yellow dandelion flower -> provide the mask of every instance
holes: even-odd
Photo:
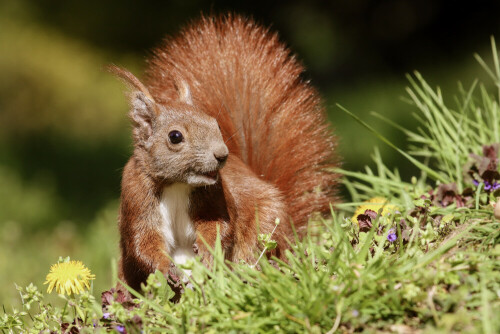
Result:
[[[353,222],[357,222],[357,216],[364,213],[367,210],[371,210],[377,213],[383,207],[381,214],[385,215],[391,212],[394,212],[397,208],[395,205],[387,203],[387,199],[382,197],[375,197],[365,202],[357,208],[354,214],[351,219]]]
[[[73,294],[78,294],[84,291],[85,288],[90,289],[90,280],[95,279],[95,275],[91,274],[90,270],[80,261],[73,261],[59,263],[52,265],[44,283],[45,284],[49,284],[47,291],[50,294],[55,286],[57,293],[70,295]]]

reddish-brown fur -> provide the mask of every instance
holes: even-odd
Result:
[[[273,229],[275,219],[280,217],[281,223],[274,236],[279,245],[275,255],[282,256],[287,246],[286,239],[294,240],[290,221],[299,233],[304,232],[312,212],[327,213],[331,202],[335,202],[335,186],[339,176],[324,169],[338,165],[335,154],[336,140],[328,128],[323,108],[316,90],[301,78],[303,68],[275,34],[247,19],[237,16],[202,18],[155,50],[147,72],[146,89],[157,104],[167,106],[178,98],[181,79],[189,85],[193,103],[196,109],[216,119],[230,153],[225,167],[220,170],[221,182],[214,186],[196,188],[191,195],[190,213],[197,231],[210,245],[214,244],[218,225],[227,259],[253,261],[258,248],[257,231],[268,233]],[[157,269],[167,272],[170,264],[162,249],[162,236],[155,227],[153,211],[159,200],[159,190],[163,185],[148,176],[147,168],[140,165],[140,156],[134,154],[124,170],[120,224],[122,256],[121,275],[136,290],[149,273]],[[210,264],[210,257],[199,237],[197,243],[206,262]],[[257,212],[259,227],[255,222]]]
[[[322,170],[335,165],[334,151],[336,142],[328,128],[318,94],[308,82],[304,82],[300,76],[304,70],[287,48],[280,42],[277,35],[247,19],[238,16],[223,18],[203,18],[185,30],[177,37],[156,50],[148,71],[147,86],[156,100],[167,101],[176,95],[173,77],[178,76],[190,83],[194,103],[204,112],[216,118],[226,139],[231,154],[239,157],[256,175],[276,186],[283,192],[295,225],[300,228],[306,224],[308,215],[314,211],[323,212],[328,210],[329,204],[333,199],[337,176]],[[323,191],[319,194],[313,190],[318,186]]]

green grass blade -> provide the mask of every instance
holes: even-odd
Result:
[[[417,167],[422,170],[426,172],[430,177],[443,183],[449,183],[449,180],[444,177],[427,166],[423,164],[396,146],[385,137],[357,116],[346,109],[342,105],[337,104],[338,107],[345,112],[359,123],[362,125],[372,133],[378,138],[401,154],[411,162]]]

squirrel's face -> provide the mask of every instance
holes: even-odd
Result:
[[[213,185],[217,182],[219,169],[223,167],[228,156],[228,149],[223,140],[217,121],[204,113],[198,112],[186,105],[169,106],[161,107],[161,112],[153,125],[149,146],[150,167],[152,175],[170,182],[180,182],[195,186]]]
[[[228,149],[224,142],[217,122],[214,118],[196,110],[193,105],[189,87],[183,80],[174,80],[179,97],[165,105],[157,104],[147,89],[134,75],[127,71],[111,65],[108,69],[119,76],[134,89],[130,95],[130,101],[131,109],[129,115],[132,122],[135,151],[136,155],[141,161],[146,173],[162,183],[186,183],[192,186],[203,186],[212,185],[217,182],[219,169],[225,164],[228,154]]]
[[[225,144],[217,122],[214,118],[196,110],[192,105],[183,100],[175,101],[166,106],[157,104],[142,92],[132,92],[132,108],[130,115],[134,127],[133,131],[134,135],[135,147],[150,175],[160,182],[171,183],[179,182],[188,184],[194,187],[212,185],[217,182],[219,169],[223,167],[228,156],[228,149]]]

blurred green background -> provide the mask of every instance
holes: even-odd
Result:
[[[306,75],[324,96],[330,119],[340,138],[339,152],[344,158],[344,169],[359,170],[369,162],[375,139],[334,105],[340,103],[366,120],[403,148],[407,145],[399,132],[368,116],[373,109],[398,123],[412,127],[412,107],[401,101],[406,83],[405,74],[418,68],[432,85],[440,85],[450,101],[459,79],[467,86],[483,74],[471,55],[477,51],[490,60],[489,35],[500,36],[499,1],[479,1],[462,4],[458,1],[424,0],[417,1],[401,0],[368,1],[363,0],[270,2],[266,1],[239,2],[231,1],[151,1],[1,0],[0,5],[0,305],[19,304],[14,285],[42,284],[51,264],[61,255],[84,261],[97,276],[94,289],[97,294],[111,286],[111,263],[118,255],[118,235],[116,224],[121,170],[131,152],[130,127],[126,118],[127,108],[122,85],[101,68],[112,62],[126,67],[140,76],[150,49],[159,43],[166,34],[171,34],[202,13],[222,13],[232,11],[252,16],[259,22],[277,31],[308,69]],[[383,156],[390,166],[397,166],[408,179],[414,171],[400,156],[380,144]]]

